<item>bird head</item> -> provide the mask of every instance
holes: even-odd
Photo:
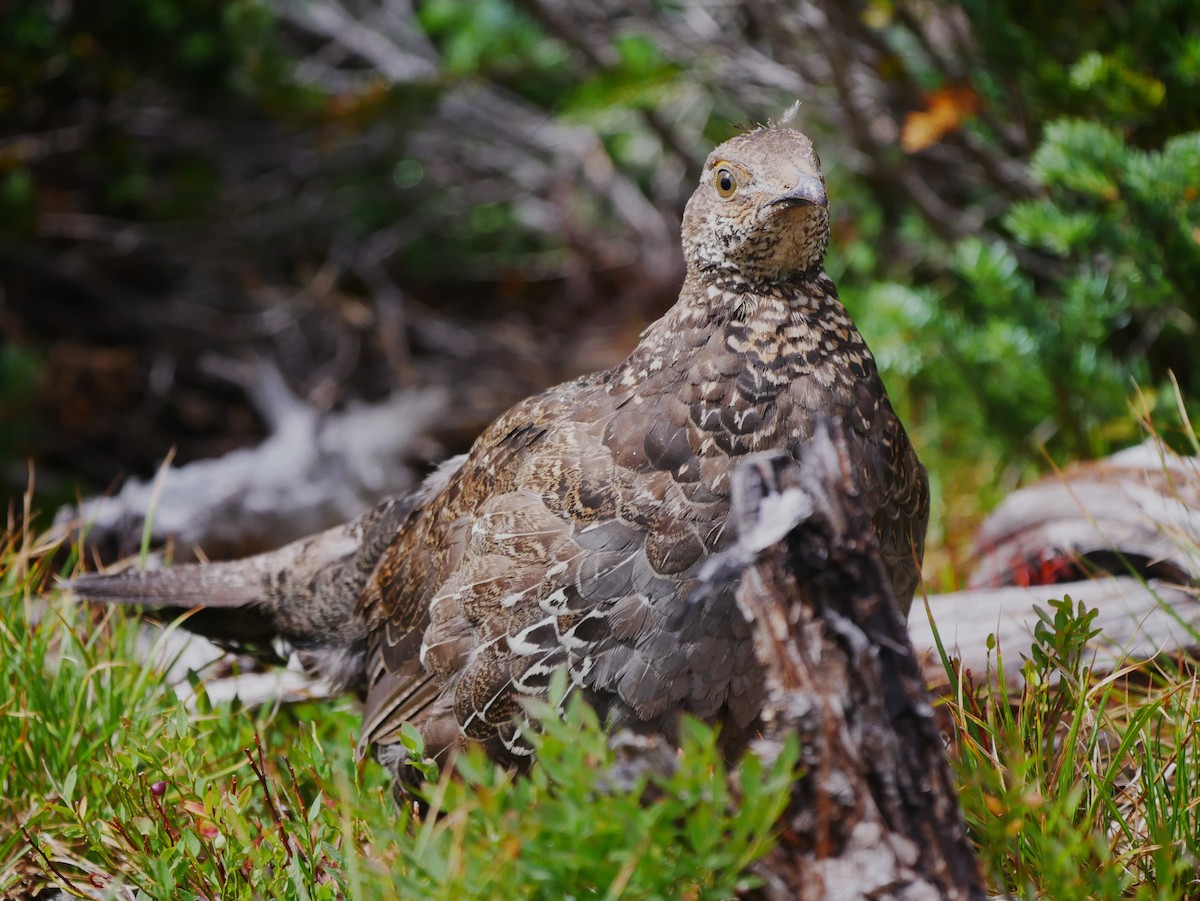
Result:
[[[821,266],[829,233],[828,207],[820,164],[809,137],[785,127],[765,127],[736,136],[717,147],[707,158],[698,187],[687,204],[683,220],[683,249],[689,269],[711,272],[754,283],[784,280]]]

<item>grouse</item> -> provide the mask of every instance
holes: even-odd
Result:
[[[765,693],[749,627],[729,592],[687,604],[702,564],[736,539],[728,522],[731,472],[748,453],[780,449],[799,459],[820,415],[839,419],[861,497],[870,512],[893,589],[906,615],[917,583],[929,508],[927,476],[886,396],[875,362],[822,266],[830,225],[824,180],[810,138],[785,126],[767,126],[735,136],[710,154],[681,223],[686,275],[678,300],[615,369],[578,378],[515,405],[485,430],[468,453],[444,464],[411,496],[388,500],[356,521],[245,561],[183,565],[157,572],[82,576],[70,585],[83,597],[180,609],[202,606],[187,627],[235,644],[256,645],[282,637],[308,669],[366,695],[360,751],[373,744],[397,777],[407,772],[398,730],[406,722],[420,729],[427,753],[436,756],[473,741],[501,761],[522,766],[532,755],[521,699],[543,696],[556,670],[614,726],[671,736],[682,712],[719,724],[725,751],[732,757],[752,738]]]

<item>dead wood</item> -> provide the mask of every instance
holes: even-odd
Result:
[[[237,557],[274,548],[354,518],[383,498],[410,490],[418,485],[429,460],[441,451],[431,437],[436,423],[445,416],[447,392],[432,389],[403,391],[378,404],[357,404],[340,411],[321,411],[291,394],[278,371],[263,365],[249,389],[272,431],[262,444],[171,469],[168,461],[153,480],[130,479],[118,494],[93,498],[59,511],[55,524],[64,539],[85,538],[85,553],[109,561],[135,553],[147,522],[151,546],[175,545],[175,560],[193,559],[199,549],[209,558]]]
[[[975,538],[974,563],[968,588],[1068,582],[1100,572],[1190,583],[1200,581],[1200,563],[1195,550],[1200,541],[1200,460],[1175,454],[1155,437],[1100,460],[1076,463],[1012,493],[986,518]]]
[[[1022,685],[1021,660],[1030,653],[1037,618],[1036,606],[1049,611],[1048,600],[1067,596],[1099,611],[1094,624],[1101,632],[1088,644],[1094,673],[1111,673],[1126,664],[1195,648],[1200,630],[1200,606],[1193,588],[1130,577],[1116,577],[1041,586],[977,589],[928,597],[928,613],[917,603],[909,620],[909,632],[928,685],[934,692],[948,687],[948,677],[937,648],[936,637],[961,673],[971,673],[977,683],[998,678],[997,651],[988,651],[988,636],[994,634],[999,655],[1003,657],[1005,687],[1016,692]]]
[[[918,664],[882,565],[870,520],[853,489],[837,432],[820,428],[799,468],[782,455],[760,457],[737,470],[734,487],[738,544],[711,564],[702,591],[720,590],[736,579],[738,604],[756,626],[756,647],[767,673],[768,693],[762,736],[752,750],[770,762],[792,735],[800,741],[801,765],[776,848],[757,866],[766,883],[753,897],[772,899],[983,898],[982,883],[958,805],[955,788]]]

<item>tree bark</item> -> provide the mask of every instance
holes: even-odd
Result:
[[[702,591],[715,590],[736,578],[738,606],[755,625],[756,649],[767,673],[768,694],[762,738],[751,749],[770,763],[791,735],[800,740],[801,765],[776,848],[757,865],[765,884],[749,897],[765,899],[983,899],[981,878],[965,828],[951,774],[918,663],[881,562],[870,519],[854,489],[846,455],[836,426],[820,427],[799,467],[781,455],[766,455],[745,464],[734,477],[734,515],[739,544],[712,562]]]

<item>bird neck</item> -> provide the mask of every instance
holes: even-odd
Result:
[[[710,329],[728,324],[752,325],[761,320],[771,324],[786,322],[801,323],[819,330],[830,315],[840,323],[845,314],[834,285],[819,265],[808,270],[788,276],[754,278],[735,271],[693,270],[688,272],[677,303],[665,318],[675,326],[702,322]]]
[[[712,272],[690,271],[675,306],[645,332],[639,345],[614,374],[613,384],[638,385],[663,369],[681,373],[691,370],[694,361],[715,353],[734,353],[750,370],[772,369],[772,378],[785,381],[836,363],[841,354],[847,354],[855,366],[870,365],[870,352],[838,298],[834,283],[818,268],[795,278],[753,283],[744,279],[714,278]]]

